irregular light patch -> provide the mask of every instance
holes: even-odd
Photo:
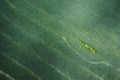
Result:
[[[100,61],[94,62],[95,61],[90,61],[89,63],[97,65],[102,64],[106,65],[107,66],[111,66],[108,62],[104,61]]]
[[[97,50],[91,45],[84,41],[80,40],[80,42],[81,46],[93,53],[97,53]]]
[[[0,70],[0,74],[6,77],[10,80],[16,80],[8,74]]]
[[[85,41],[79,40],[81,46],[89,51],[93,53],[98,53],[98,52],[93,46],[86,42]],[[71,46],[70,43],[71,42],[68,42],[67,38],[63,37],[62,38],[67,44],[67,45]],[[77,38],[76,37],[76,39],[77,39]]]

